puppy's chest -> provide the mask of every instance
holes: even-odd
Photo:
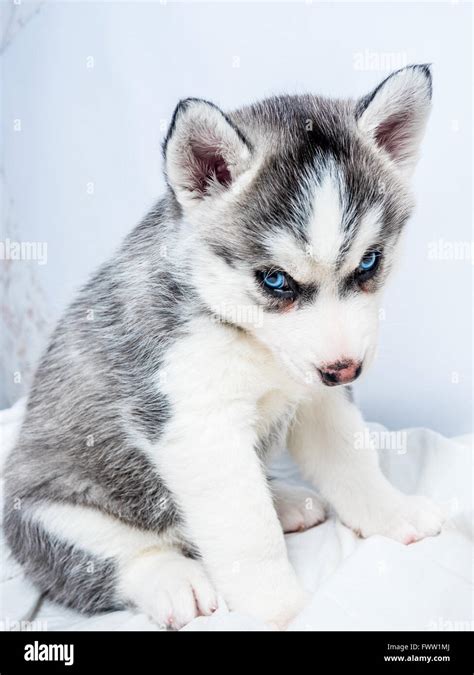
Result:
[[[291,398],[281,390],[272,390],[262,396],[258,403],[257,410],[257,421],[256,428],[258,436],[258,441],[257,452],[265,462],[269,461],[285,447],[289,426],[294,416],[297,405],[297,401]]]

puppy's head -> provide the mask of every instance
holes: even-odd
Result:
[[[348,384],[364,370],[374,354],[378,320],[378,300],[396,256],[400,235],[413,206],[408,184],[430,108],[431,78],[428,66],[410,66],[391,75],[360,101],[334,101],[309,95],[275,97],[226,115],[212,103],[192,98],[178,104],[164,147],[166,177],[192,242],[189,251],[192,281],[203,303],[217,317],[245,329],[272,351],[297,379],[320,385]]]

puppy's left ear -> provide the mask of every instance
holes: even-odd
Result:
[[[409,176],[412,172],[417,160],[419,147],[431,107],[432,79],[429,65],[410,65],[394,73],[387,78],[371,93],[360,100],[356,106],[356,116],[359,128],[381,149],[386,152],[401,172]]]
[[[166,177],[180,204],[185,208],[189,208],[207,199],[217,196],[230,189],[240,175],[249,168],[251,157],[251,148],[249,143],[241,132],[221,110],[212,103],[199,99],[185,99],[179,103],[176,109],[163,147]]]

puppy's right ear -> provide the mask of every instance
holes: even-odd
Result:
[[[204,100],[188,98],[180,102],[176,109],[163,147],[166,177],[180,204],[185,208],[215,197],[230,189],[238,177],[249,167],[251,159],[251,147],[241,132],[217,106]]]

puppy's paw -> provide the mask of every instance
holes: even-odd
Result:
[[[162,627],[180,629],[199,615],[210,615],[217,607],[217,596],[200,562],[187,558],[175,551],[155,551],[149,550],[137,556],[122,567],[120,587],[121,595],[139,611],[145,613],[156,623]]]
[[[295,485],[291,485],[278,481],[272,481],[272,490],[275,508],[284,532],[287,533],[306,530],[324,521],[326,517],[325,507],[319,496],[313,491],[307,488]]]
[[[289,563],[285,553],[284,557],[274,555],[263,561],[252,561],[248,563],[243,563],[238,573],[223,577],[219,585],[225,600],[230,610],[253,616],[261,620],[275,630],[285,630],[287,626],[303,608],[307,602],[309,596],[300,584],[295,572]]]
[[[273,630],[284,631],[295,617],[301,612],[309,600],[309,595],[302,590],[285,595],[280,607],[273,608],[264,618],[267,623]]]
[[[424,497],[404,495],[388,504],[381,504],[374,508],[373,516],[353,528],[364,538],[374,534],[378,534],[389,537],[407,545],[418,541],[426,537],[438,535],[441,530],[444,519],[441,509],[430,500]]]
[[[297,583],[293,582],[281,585],[277,583],[273,588],[264,588],[265,581],[249,596],[243,599],[242,603],[233,603],[232,609],[254,616],[262,620],[270,627],[274,630],[284,631],[292,620],[300,613],[309,600],[309,596]]]

